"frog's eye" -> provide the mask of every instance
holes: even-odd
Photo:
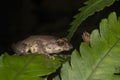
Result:
[[[60,46],[64,45],[65,41],[64,39],[58,39],[57,42],[58,45]]]

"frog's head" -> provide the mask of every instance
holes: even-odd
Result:
[[[44,47],[45,52],[50,53],[59,53],[63,51],[67,51],[73,48],[71,44],[70,44],[66,38],[61,38],[59,39],[53,40],[46,44]]]

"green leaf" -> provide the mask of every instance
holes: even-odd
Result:
[[[69,41],[71,39],[78,27],[86,18],[94,14],[94,13],[104,9],[107,5],[108,6],[112,5],[115,1],[116,0],[89,0],[85,2],[85,5],[87,5],[79,9],[80,13],[79,13],[74,16],[75,20],[70,24],[72,25],[70,29],[69,28],[69,33],[67,37],[68,37]]]
[[[52,80],[60,80],[60,77],[58,76],[54,76],[56,77]]]
[[[1,56],[0,59],[0,80],[44,80],[46,79],[41,77],[41,76],[45,76],[50,74],[56,71],[57,68],[60,67],[61,63],[59,59],[56,58],[55,60],[51,59],[47,56],[43,55],[37,55],[33,54],[21,56],[14,56],[16,55],[11,56],[7,54],[5,54]]]
[[[83,42],[80,47],[80,54],[78,51],[74,50],[72,54],[70,63],[68,62],[64,63],[61,70],[61,79],[64,80],[120,80],[120,21],[118,18],[117,20],[116,13],[114,12],[109,15],[108,19],[103,19],[100,24],[100,31],[96,30],[93,31],[90,38],[90,45],[87,44]]]

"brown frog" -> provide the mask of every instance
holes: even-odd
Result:
[[[59,53],[63,51],[67,51],[71,49],[72,49],[72,45],[70,44],[66,38],[58,38],[53,36],[43,35],[34,35],[32,36],[31,36],[27,38],[22,41],[20,41],[13,45],[14,52],[18,55],[33,54],[44,54],[48,55],[54,53]]]

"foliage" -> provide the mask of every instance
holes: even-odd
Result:
[[[117,18],[115,12],[114,12],[109,15],[108,19],[103,19],[100,24],[100,31],[96,30],[93,31],[90,38],[90,45],[86,44],[85,42],[81,43],[80,49],[80,53],[76,50],[74,50],[72,54],[70,63],[68,62],[64,63],[61,72],[61,79],[64,80],[120,80],[120,19],[117,20]]]
[[[45,80],[46,77],[41,77],[44,76],[49,75],[51,73],[55,72],[58,67],[60,67],[61,63],[59,58],[58,60],[57,58],[54,60],[47,57],[49,56],[41,55],[36,55],[34,54],[33,56],[33,54],[21,56],[17,56],[15,55],[11,56],[7,54],[3,54],[0,58],[0,80]]]
[[[80,24],[89,16],[93,15],[94,13],[104,9],[107,5],[108,6],[112,5],[115,1],[116,0],[89,0],[87,1],[83,4],[87,5],[79,9],[80,13],[79,13],[74,16],[75,20],[70,24],[73,26],[70,27],[68,36],[67,36],[69,40],[70,40],[77,29]]]
[[[120,80],[120,75],[119,77],[120,71],[120,61],[119,63],[120,57],[120,49],[119,51],[120,44],[120,40],[119,42],[120,36],[120,20],[117,20],[115,13],[113,13],[107,18],[109,19],[104,19],[100,24],[100,34],[98,30],[94,30],[92,34],[91,35],[91,41],[90,46],[85,43],[81,43],[80,49],[80,53],[76,50],[73,51],[70,62],[68,61],[64,64],[63,65],[61,72],[61,79],[64,80]],[[54,59],[56,60],[51,59],[44,55],[35,55],[31,54],[22,56],[18,56],[14,55],[11,56],[7,54],[2,54],[4,55],[0,56],[0,80],[45,80],[48,78],[46,77],[42,77],[48,75],[56,71],[61,65],[61,60],[58,58]],[[69,38],[69,41],[77,29],[80,24],[89,16],[93,15],[96,12],[101,10],[107,6],[113,5],[112,4],[116,1],[114,0],[89,0],[84,4],[87,5],[83,7],[78,10],[81,12],[74,16],[75,20],[70,24],[72,25],[70,29],[69,28],[69,33],[67,37]],[[59,76],[56,76],[57,77],[53,79],[55,80],[60,80]]]

